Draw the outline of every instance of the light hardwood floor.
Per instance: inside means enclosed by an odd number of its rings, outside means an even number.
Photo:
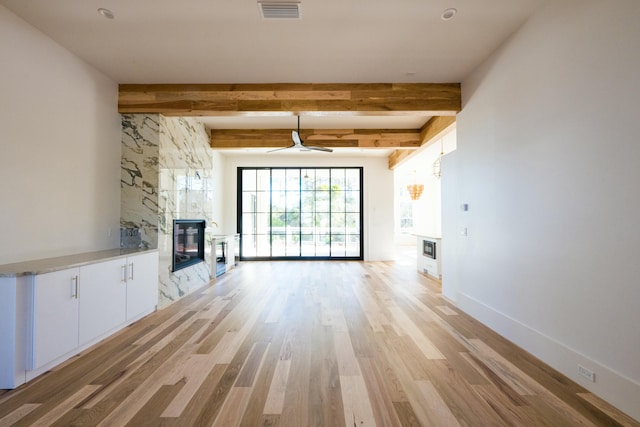
[[[464,314],[441,298],[439,283],[416,272],[413,266],[390,262],[249,262],[221,277],[217,282],[138,322],[17,390],[0,392],[0,425],[111,426],[374,426],[457,426],[537,426],[640,425],[593,395]]]

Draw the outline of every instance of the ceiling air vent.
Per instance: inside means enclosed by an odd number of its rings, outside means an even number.
[[[301,2],[258,2],[263,19],[300,19],[301,17],[300,10]]]

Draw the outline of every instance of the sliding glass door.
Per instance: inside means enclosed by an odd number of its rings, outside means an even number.
[[[241,259],[363,259],[362,222],[362,181],[363,171],[361,167],[343,168],[238,168],[238,227],[241,237]]]

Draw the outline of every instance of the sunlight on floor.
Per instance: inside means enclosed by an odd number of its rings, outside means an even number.
[[[401,265],[412,265],[417,267],[417,259],[416,244],[403,244],[401,245],[396,245],[394,249],[394,260]]]

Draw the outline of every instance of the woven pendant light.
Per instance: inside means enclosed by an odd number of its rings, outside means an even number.
[[[412,200],[414,200],[414,201],[419,199],[424,189],[424,185],[422,184],[414,184],[410,185],[406,185],[409,192],[409,194]]]
[[[412,200],[414,201],[419,199],[424,189],[424,185],[422,184],[417,184],[416,181],[416,172],[414,169],[413,174],[413,184],[411,184],[407,185],[407,189]]]

